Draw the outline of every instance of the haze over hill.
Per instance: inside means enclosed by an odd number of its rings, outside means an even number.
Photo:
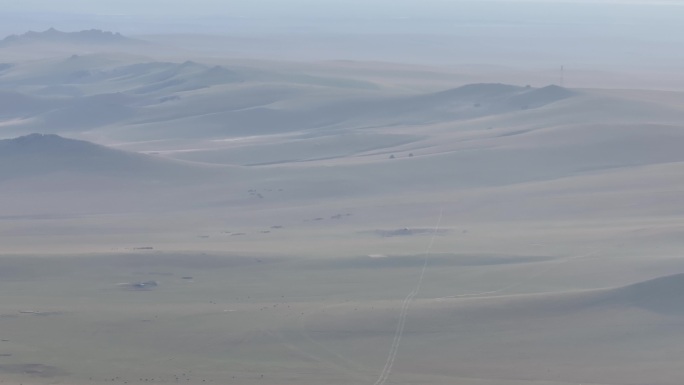
[[[533,109],[570,97],[574,93],[555,87],[538,89],[499,85],[474,85],[449,91],[395,95],[376,84],[351,79],[281,74],[273,71],[256,70],[240,66],[207,65],[190,61],[181,63],[155,62],[128,64],[101,55],[75,56],[43,63],[33,63],[29,66],[10,66],[0,77],[0,83],[18,90],[4,95],[11,103],[2,111],[8,123],[4,125],[6,131],[23,134],[33,131],[64,132],[68,133],[85,132],[105,126],[117,137],[136,136],[141,139],[206,138],[228,136],[245,136],[268,133],[275,134],[324,127],[355,128],[393,123],[418,124],[470,119],[480,116],[508,113],[523,109]],[[88,113],[74,113],[85,109]]]
[[[429,87],[423,91],[389,84],[397,74],[368,76],[367,68],[351,66],[344,70],[328,69],[324,63],[314,71],[303,68],[283,71],[266,62],[254,67],[228,60],[206,64],[193,60],[161,62],[135,56],[92,54],[13,63],[0,76],[0,81],[8,90],[2,96],[2,132],[7,138],[41,131],[84,139],[125,150],[153,154],[153,158],[119,152],[115,161],[100,153],[102,162],[92,162],[88,151],[62,154],[40,162],[30,162],[36,154],[24,154],[21,162],[5,162],[4,173],[16,177],[23,172],[13,164],[34,164],[27,175],[57,168],[62,172],[74,172],[99,178],[93,186],[101,185],[103,177],[165,179],[194,180],[181,175],[221,173],[220,167],[232,166],[240,176],[226,192],[242,190],[237,197],[215,195],[228,181],[220,177],[195,203],[238,202],[264,193],[246,193],[260,187],[286,191],[274,202],[255,201],[273,208],[314,201],[323,208],[334,198],[338,206],[371,208],[384,194],[391,194],[399,205],[420,201],[430,204],[456,192],[464,198],[478,189],[490,189],[498,201],[523,200],[519,208],[487,213],[484,195],[472,202],[463,218],[514,218],[522,216],[550,218],[556,213],[577,216],[575,205],[554,206],[555,196],[545,204],[521,192],[527,187],[555,191],[570,180],[578,187],[574,196],[585,197],[592,191],[619,192],[624,179],[652,169],[669,170],[654,184],[640,186],[634,200],[673,181],[681,158],[683,112],[676,102],[681,94],[657,91],[624,93],[592,89],[573,90],[554,85],[538,87],[487,83]],[[608,218],[623,215],[605,195],[592,198]],[[426,76],[411,69],[398,70],[417,81]],[[165,162],[163,158],[191,161],[196,165]],[[651,207],[653,213],[667,213],[667,205]],[[451,74],[435,72],[434,76],[446,80]],[[187,204],[166,206],[171,212]],[[198,186],[212,185],[205,179]],[[391,218],[383,216],[378,225]]]
[[[175,2],[86,2],[68,0],[58,6],[83,10],[77,15],[40,0],[9,3],[0,17],[0,31],[59,30],[12,35],[0,44],[0,345],[0,377],[9,384],[266,384],[597,385],[680,385],[681,379],[684,251],[684,84],[676,74],[681,60],[681,7],[674,4],[523,1],[327,2]],[[41,2],[44,15],[27,9]]]
[[[93,29],[74,32],[65,32],[59,31],[53,28],[50,28],[41,32],[29,31],[20,35],[11,35],[6,37],[0,41],[0,48],[15,45],[40,44],[105,44],[109,45],[114,44],[139,44],[143,41],[125,37],[118,33]]]

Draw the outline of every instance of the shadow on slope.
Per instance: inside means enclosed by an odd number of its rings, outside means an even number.
[[[673,315],[684,315],[684,301],[681,294],[684,293],[684,273],[679,274],[661,277],[620,288],[613,291],[612,299],[618,303],[641,308],[657,313]]]
[[[116,150],[84,141],[65,138],[55,135],[32,134],[12,139],[0,140],[0,181],[18,178],[31,178],[60,173],[102,177],[119,177],[123,178],[164,180],[180,182],[198,180],[215,173],[215,169],[184,162],[156,158],[152,156]]]
[[[0,91],[0,117],[21,118],[41,113],[64,105],[65,104],[63,100],[44,98],[27,95],[16,91]]]
[[[72,99],[69,103],[60,108],[52,110],[37,116],[43,123],[42,125],[46,130],[62,132],[77,131],[90,128],[95,128],[129,119],[135,115],[137,111],[134,105],[136,101],[135,98],[119,93],[114,94],[102,94]]]

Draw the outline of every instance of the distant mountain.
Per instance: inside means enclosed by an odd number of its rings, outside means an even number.
[[[30,31],[20,35],[10,35],[0,41],[0,47],[21,44],[44,43],[60,43],[83,44],[138,44],[143,43],[143,41],[126,37],[118,33],[94,29],[75,32],[65,32],[59,31],[53,28],[41,32]]]
[[[0,140],[0,181],[17,178],[34,177],[56,174],[142,179],[154,178],[156,180],[187,181],[211,175],[211,168],[186,162],[170,160],[149,155],[117,150],[85,141],[70,139],[50,134],[31,134],[13,139]]]

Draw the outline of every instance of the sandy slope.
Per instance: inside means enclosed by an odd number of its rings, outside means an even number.
[[[682,306],[676,295],[682,283],[681,275],[673,275],[618,288],[538,295],[506,295],[502,292],[473,294],[463,298],[417,300],[411,307],[402,345],[404,350],[396,364],[396,377],[417,373],[467,378],[498,379],[502,383],[514,379],[531,382],[539,380],[582,383],[614,383],[627,384],[652,383],[673,384],[677,382],[675,359],[681,352],[681,342],[670,333],[681,322]],[[399,304],[378,302],[365,305],[353,304],[324,308],[317,314],[307,317],[306,329],[308,334],[326,346],[350,357],[352,353],[346,349],[355,346],[347,339],[366,340],[381,341]]]
[[[406,321],[389,382],[469,385],[680,384],[682,263],[684,146],[682,93],[651,90],[578,89],[493,83],[470,83],[471,73],[454,79],[454,71],[376,63],[280,63],[216,58],[196,61],[117,54],[58,55],[28,62],[15,51],[0,71],[0,158],[0,287],[6,300],[0,306],[12,356],[0,356],[0,372],[14,379],[43,383],[63,378],[78,383],[122,381],[123,367],[141,382],[169,382],[193,369],[193,381],[219,382],[236,375],[235,383],[375,383],[381,374],[400,319]],[[435,237],[421,291],[412,293],[438,216],[444,216]],[[132,282],[160,280],[154,290],[131,292]],[[39,257],[8,257],[10,253],[50,255],[49,263]],[[67,257],[59,253],[110,253],[114,255]],[[35,132],[61,134],[23,136]]]

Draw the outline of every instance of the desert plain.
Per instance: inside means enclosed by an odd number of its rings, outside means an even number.
[[[345,59],[350,41],[340,42],[340,57],[334,60],[313,40],[322,57],[293,58],[261,40],[155,35],[126,36],[98,30],[68,33],[50,30],[6,38],[0,47],[0,380],[1,384],[246,384],[681,385],[684,348],[684,85],[674,70],[623,68],[609,75],[603,70],[560,68],[561,63],[538,71],[530,57],[511,66],[431,63],[392,55],[391,60]]]

